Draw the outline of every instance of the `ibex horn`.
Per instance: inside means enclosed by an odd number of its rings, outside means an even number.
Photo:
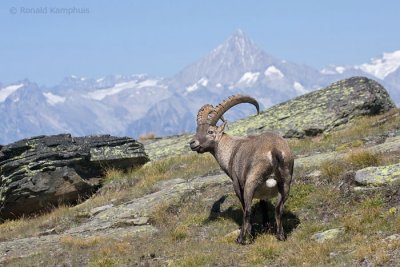
[[[197,116],[197,123],[198,125],[208,123],[209,115],[210,113],[214,111],[214,107],[213,106],[209,104],[204,104],[199,110]]]
[[[234,95],[229,97],[223,101],[219,104],[218,105],[211,114],[210,118],[209,119],[209,124],[211,125],[215,125],[225,112],[234,106],[241,103],[248,103],[252,104],[256,107],[257,111],[257,114],[259,114],[259,105],[257,101],[253,98],[249,96],[241,95]]]

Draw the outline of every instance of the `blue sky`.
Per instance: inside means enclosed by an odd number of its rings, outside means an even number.
[[[0,82],[7,84],[25,78],[46,85],[53,85],[69,74],[96,78],[109,74],[123,74],[146,73],[152,75],[166,77],[175,74],[185,66],[197,60],[226,39],[235,31],[240,28],[261,48],[268,53],[282,59],[319,68],[329,64],[359,64],[383,53],[400,49],[400,1],[379,0],[291,1],[272,1],[203,0],[199,1],[179,0],[106,1],[102,0],[74,1],[15,1],[1,0],[0,5]],[[74,8],[87,10],[86,14],[56,14],[55,8]],[[27,14],[21,10],[30,8],[47,8],[47,14]]]

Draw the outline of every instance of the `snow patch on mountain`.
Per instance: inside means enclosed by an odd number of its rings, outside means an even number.
[[[257,81],[260,74],[260,72],[247,72],[243,74],[243,75],[237,83],[237,86],[250,86],[254,85]]]
[[[23,87],[25,85],[23,84],[18,84],[16,85],[11,85],[4,88],[0,89],[0,103],[5,101],[8,97],[19,89]]]
[[[192,85],[187,87],[186,90],[188,92],[192,92],[196,91],[199,87],[197,83],[196,83]]]
[[[57,104],[64,103],[66,99],[66,97],[59,96],[54,94],[50,92],[44,92],[43,95],[45,96],[46,100],[47,103],[53,106]]]
[[[280,79],[284,78],[284,74],[279,69],[272,65],[273,66],[270,66],[265,70],[264,74],[267,78],[274,79]]]
[[[87,94],[86,97],[96,100],[100,101],[104,99],[105,97],[117,94],[127,89],[131,88],[137,84],[137,81],[135,80],[133,81],[126,82],[115,84],[113,87],[99,90],[93,91]]]
[[[186,90],[188,93],[193,92],[199,89],[200,87],[201,86],[206,87],[208,85],[209,81],[204,77],[203,77],[200,79],[195,83],[187,87],[186,86]]]
[[[300,83],[296,81],[293,83],[293,87],[297,93],[302,94],[304,94],[308,92],[301,83]]]
[[[203,86],[207,86],[208,84],[208,79],[207,79],[203,77],[204,78],[202,78],[198,81],[198,85],[199,84]]]
[[[347,69],[345,67],[341,66],[337,66],[335,69],[337,73],[341,74],[345,72],[344,71]]]
[[[348,68],[343,66],[339,66],[331,65],[327,67],[322,69],[320,72],[322,74],[326,75],[330,75],[343,74]]]
[[[373,75],[378,78],[383,79],[388,75],[393,72],[397,70],[400,66],[400,50],[389,53],[383,53],[383,56],[380,58],[373,58],[370,63],[366,63],[355,67],[358,69],[360,69],[363,71],[372,75]]]
[[[158,80],[150,79],[149,80],[145,80],[140,82],[135,86],[134,87],[138,89],[146,87],[150,87],[157,86],[158,82]]]

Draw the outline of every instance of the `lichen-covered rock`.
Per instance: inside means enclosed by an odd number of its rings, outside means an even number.
[[[312,239],[320,243],[324,243],[325,241],[334,239],[344,232],[344,229],[342,228],[333,228],[335,229],[331,229],[321,232],[319,232],[313,235],[311,238]]]
[[[239,135],[256,134],[268,131],[276,131],[281,133],[285,137],[290,138],[295,137],[299,138],[307,136],[312,136],[329,131],[348,122],[355,117],[360,116],[378,114],[389,110],[395,106],[387,92],[380,84],[370,79],[363,77],[354,77],[336,82],[326,88],[312,92],[278,105],[272,107],[262,112],[256,116],[251,116],[228,125],[228,133],[235,135]],[[170,137],[155,140],[145,145],[148,153],[151,159],[156,159],[179,154],[186,153],[190,151],[188,143],[192,136],[186,135]]]
[[[370,79],[363,77],[354,77],[336,82],[324,89],[312,92],[275,106],[263,112],[258,116],[253,116],[237,122],[232,129],[232,134],[238,135],[252,133],[260,133],[269,130],[281,132],[285,138],[311,136],[328,131],[338,126],[346,123],[357,116],[378,114],[389,110],[395,106],[386,90],[378,83]]]
[[[145,163],[149,160],[144,150],[143,145],[128,137],[114,137],[107,135],[80,137],[72,137],[68,134],[50,136],[41,136],[22,140],[2,147],[0,158],[0,215],[2,219],[31,213],[63,203],[72,203],[91,194],[99,187],[101,178],[107,168],[127,168]]]
[[[152,160],[158,159],[171,156],[175,156],[190,152],[191,151],[188,144],[189,141],[193,136],[189,134],[184,134],[184,135],[165,137],[147,141],[144,142],[145,148],[147,153]]]
[[[375,167],[370,167],[357,171],[355,175],[355,180],[359,185],[368,186],[380,186],[387,185],[400,180],[400,163],[394,165]]]

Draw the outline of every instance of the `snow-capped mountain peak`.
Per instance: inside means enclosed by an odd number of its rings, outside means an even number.
[[[197,111],[205,103],[216,104],[232,94],[250,94],[266,107],[325,86],[335,81],[352,76],[365,76],[378,79],[386,87],[396,103],[400,104],[400,50],[390,53],[386,53],[381,57],[368,63],[356,66],[352,65],[329,65],[320,71],[302,64],[296,64],[270,56],[262,50],[239,29],[221,44],[197,61],[185,68],[175,76],[164,79],[143,74],[121,75],[106,75],[95,78],[75,76],[67,76],[58,84],[52,87],[40,87],[36,84],[25,80],[5,85],[0,84],[0,138],[0,144],[35,135],[69,132],[75,135],[106,133],[117,135],[128,135],[136,137],[148,131],[160,136],[194,131]],[[232,121],[255,112],[250,106],[247,112],[246,107],[232,110],[227,119]]]
[[[211,84],[220,84],[225,85],[232,84],[233,81],[237,81],[247,72],[256,72],[265,67],[265,64],[273,64],[276,60],[265,53],[259,48],[240,30],[238,30],[225,41],[210,52],[198,61],[185,68],[174,77],[178,87],[185,88],[192,85],[194,81],[197,81],[206,76]]]

